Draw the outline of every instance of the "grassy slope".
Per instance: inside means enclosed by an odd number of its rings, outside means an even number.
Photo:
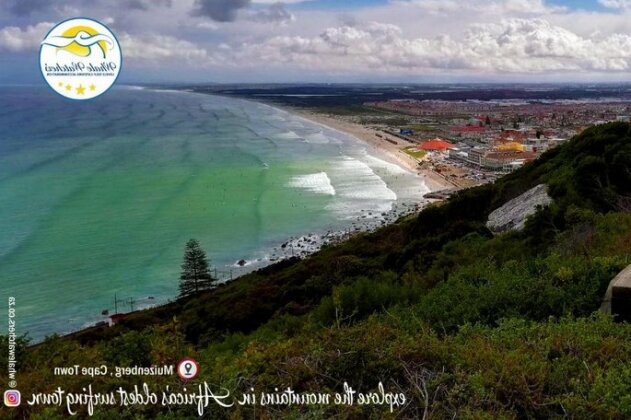
[[[403,412],[403,416],[421,416],[425,408],[435,417],[522,417],[526,416],[625,417],[631,415],[631,370],[626,367],[631,359],[630,326],[614,324],[608,318],[592,316],[611,277],[631,261],[631,217],[627,212],[631,187],[631,130],[628,124],[616,123],[589,129],[569,143],[545,154],[537,161],[493,184],[464,191],[446,203],[426,209],[416,219],[403,221],[371,234],[364,234],[303,260],[286,261],[249,275],[207,293],[159,309],[138,313],[119,327],[86,331],[69,340],[52,339],[26,354],[21,375],[22,392],[47,389],[47,380],[64,381],[50,376],[50,365],[71,364],[74,360],[128,364],[174,363],[186,352],[202,362],[204,377],[238,392],[252,386],[260,390],[291,385],[300,390],[339,390],[344,380],[361,389],[372,389],[382,380],[390,390],[402,389],[412,401]],[[531,218],[524,231],[493,237],[484,225],[488,212],[543,181],[548,184],[555,203]],[[387,409],[376,407],[314,407],[308,412],[314,416],[338,414],[343,417],[387,417]],[[86,379],[67,379],[67,387],[85,385]],[[109,387],[122,380],[101,379],[101,387]],[[283,414],[306,414],[294,408]],[[175,419],[191,413],[175,411]],[[143,409],[146,416],[155,415],[151,408]],[[160,383],[177,382],[169,378],[156,380]],[[227,416],[227,411],[217,411],[214,416]]]

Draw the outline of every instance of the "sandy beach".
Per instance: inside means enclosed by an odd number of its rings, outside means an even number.
[[[402,149],[411,145],[411,144],[391,135],[372,129],[362,125],[353,123],[327,115],[305,110],[293,108],[288,108],[287,111],[312,121],[343,132],[361,140],[390,158],[393,162],[398,164],[409,171],[418,174],[423,180],[428,188],[432,191],[436,191],[455,188],[455,186],[438,174],[432,171],[419,168],[418,160],[404,152]]]

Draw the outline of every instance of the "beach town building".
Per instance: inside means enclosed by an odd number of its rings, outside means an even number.
[[[497,140],[500,142],[516,142],[521,143],[528,137],[527,130],[523,129],[519,130],[512,129],[510,130],[504,130],[500,132]]]
[[[526,163],[535,159],[539,154],[531,152],[499,151],[488,151],[482,156],[481,167],[490,170],[504,173],[508,173],[522,166]]]
[[[463,125],[459,126],[450,127],[450,131],[455,135],[460,136],[468,135],[466,136],[474,136],[479,137],[485,134],[487,130],[487,127],[483,125]]]
[[[420,150],[428,152],[425,160],[429,166],[453,165],[453,175],[463,178],[474,178],[480,176],[488,178],[513,171],[577,134],[585,127],[600,122],[631,120],[631,106],[627,103],[612,103],[594,102],[581,103],[558,101],[511,101],[498,99],[492,100],[443,100],[402,98],[369,103],[369,107],[386,109],[410,116],[406,121],[389,134],[393,137],[403,138]],[[429,131],[433,138],[424,139]],[[388,125],[388,120],[384,116],[384,124]]]
[[[509,173],[517,169],[538,156],[538,153],[526,151],[506,150],[491,150],[478,147],[467,149],[455,148],[449,149],[448,156],[452,160],[463,162],[476,168],[493,172],[505,173]]]
[[[509,141],[507,142],[499,142],[494,145],[494,149],[498,151],[508,151],[521,152],[525,151],[525,146],[523,143],[515,141]]]
[[[444,154],[448,155],[449,150],[455,148],[453,144],[440,138],[433,138],[435,139],[430,139],[423,142],[419,145],[417,147],[421,150],[428,152],[435,152]]]

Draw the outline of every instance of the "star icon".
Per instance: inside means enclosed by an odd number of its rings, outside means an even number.
[[[67,91],[70,91],[72,88],[73,87],[69,84],[68,83],[65,87]]]
[[[90,88],[91,91],[94,91],[96,88],[97,87],[93,84],[91,84],[89,88]]]
[[[83,95],[85,92],[85,86],[84,88],[81,84],[76,88],[77,94],[78,95]]]

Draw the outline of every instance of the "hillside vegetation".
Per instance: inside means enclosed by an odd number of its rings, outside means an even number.
[[[388,406],[343,406],[211,408],[210,418],[258,417],[417,418],[524,418],[528,417],[631,418],[631,327],[597,312],[609,281],[631,261],[631,125],[622,122],[592,127],[566,144],[544,154],[539,160],[489,185],[463,191],[445,203],[432,205],[417,216],[324,249],[305,260],[288,260],[255,272],[212,290],[157,309],[137,313],[116,327],[91,329],[68,338],[51,337],[39,346],[20,352],[19,381],[22,394],[49,391],[57,387],[78,390],[90,383],[100,390],[110,390],[121,384],[137,385],[138,378],[53,377],[52,366],[112,364],[124,366],[175,363],[185,355],[200,361],[202,379],[235,393],[291,388],[297,391],[341,392],[344,381],[363,391],[375,390],[381,381],[388,390],[405,393],[409,404],[391,413]],[[495,236],[484,226],[489,212],[540,183],[547,183],[553,203],[529,219],[524,230]],[[155,418],[162,409],[148,406],[133,409],[97,408],[95,418]],[[44,419],[62,418],[64,407],[34,408],[23,406],[12,414]],[[193,409],[174,407],[157,418],[197,418]],[[184,385],[172,376],[146,380],[180,390]]]

